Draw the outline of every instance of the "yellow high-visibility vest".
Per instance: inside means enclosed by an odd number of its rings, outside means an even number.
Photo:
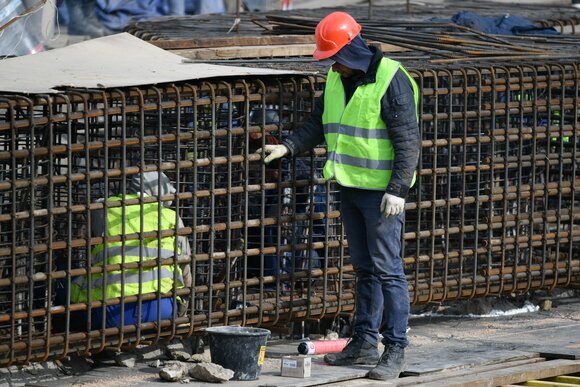
[[[123,288],[123,296],[130,296],[156,292],[160,288],[162,293],[167,293],[173,289],[174,277],[174,271],[177,271],[177,288],[183,287],[182,271],[176,263],[169,265],[156,266],[139,269],[130,269],[110,271],[91,275],[90,280],[88,276],[74,277],[72,282],[71,297],[71,302],[87,302],[90,287],[92,301],[102,300],[104,295],[105,299],[121,297]],[[159,239],[154,237],[141,240],[129,240],[96,245],[91,251],[92,265],[99,266],[134,262],[155,261],[175,257],[181,253],[175,237],[166,237]],[[107,230],[108,236],[119,236],[137,233],[168,230],[175,230],[176,224],[176,212],[161,205],[161,223],[159,227],[159,203],[150,203],[125,206],[125,216],[123,220],[123,207],[107,208]],[[141,195],[132,194],[125,195],[125,199],[138,199]],[[107,201],[121,201],[123,197],[111,197]]]
[[[373,190],[385,190],[391,178],[395,155],[392,143],[389,137],[387,127],[381,116],[381,100],[396,73],[400,68],[410,80],[413,88],[415,106],[418,113],[419,91],[414,80],[399,62],[384,57],[377,68],[376,82],[358,86],[349,102],[345,105],[345,94],[340,75],[331,69],[327,77],[324,95],[324,110],[322,119],[327,147],[327,161],[324,167],[324,178],[327,180],[335,178],[340,185],[350,187]],[[414,185],[415,175],[411,184]]]

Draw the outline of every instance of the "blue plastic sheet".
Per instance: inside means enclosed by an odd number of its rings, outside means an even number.
[[[450,21],[456,24],[470,28],[477,31],[490,34],[507,35],[560,35],[555,29],[550,27],[546,28],[537,26],[527,19],[517,16],[508,14],[498,17],[485,17],[473,12],[460,11],[450,19],[436,19],[436,21]]]
[[[106,27],[114,31],[121,31],[130,21],[135,20],[149,19],[160,16],[166,16],[169,12],[169,4],[167,0],[132,0],[128,1],[124,0],[96,0],[96,15]]]

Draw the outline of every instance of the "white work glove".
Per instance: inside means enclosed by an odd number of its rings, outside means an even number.
[[[383,196],[380,207],[380,211],[383,213],[386,218],[390,216],[396,216],[403,212],[405,203],[405,199],[392,195],[386,192]]]
[[[264,146],[264,151],[267,156],[264,160],[264,163],[267,164],[274,160],[278,159],[284,156],[289,153],[289,149],[284,145],[276,145],[268,144]],[[260,154],[262,151],[262,147],[255,152]]]

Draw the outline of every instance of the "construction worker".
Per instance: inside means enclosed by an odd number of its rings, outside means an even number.
[[[171,236],[160,238],[156,236],[139,239],[131,239],[99,244],[91,250],[92,267],[137,262],[155,261],[156,265],[143,267],[141,271],[137,268],[107,271],[105,281],[102,273],[92,274],[90,282],[87,276],[73,277],[71,293],[71,302],[75,303],[88,302],[89,285],[91,286],[91,301],[101,301],[104,293],[106,299],[150,293],[156,293],[160,288],[162,294],[170,293],[174,288],[174,282],[176,278],[175,288],[190,286],[192,281],[189,265],[180,266],[174,264],[157,266],[157,261],[177,257],[189,255],[191,251],[187,238],[183,236],[176,237]],[[180,229],[184,225],[174,210],[170,209],[171,201],[163,201],[160,209],[158,201],[148,203],[117,206],[108,208],[106,218],[104,210],[93,211],[91,224],[93,235],[100,237],[110,237],[159,231]],[[155,172],[147,172],[142,174],[133,175],[127,189],[128,194],[108,198],[108,202],[170,195],[176,192],[166,174]],[[124,325],[129,325],[173,318],[174,297],[167,297],[160,300],[143,300],[141,304],[141,319],[139,320],[139,302],[124,303]],[[106,306],[106,327],[121,327],[121,304]],[[103,308],[92,308],[91,320],[93,325],[101,327],[103,318]],[[179,309],[183,300],[179,298],[175,300]],[[158,302],[160,313],[158,317]]]
[[[404,350],[408,343],[406,333],[409,310],[409,294],[401,256],[401,231],[404,221],[405,198],[414,182],[420,147],[420,139],[417,111],[419,92],[416,83],[400,63],[384,57],[379,49],[367,45],[360,35],[361,27],[349,14],[335,11],[320,21],[315,30],[316,50],[313,55],[316,60],[331,59],[334,63],[328,73],[324,93],[317,101],[313,112],[307,122],[278,145],[264,145],[265,164],[287,155],[293,156],[311,149],[325,139],[327,146],[327,160],[324,167],[324,179],[336,179],[340,188],[342,216],[352,262],[357,275],[354,335],[342,352],[325,356],[324,361],[331,365],[376,364],[367,377],[380,380],[395,379],[404,368]],[[379,331],[382,321],[385,329],[381,332],[385,346],[383,354],[379,358],[378,349]]]

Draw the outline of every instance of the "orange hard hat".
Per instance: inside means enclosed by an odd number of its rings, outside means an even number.
[[[352,16],[344,12],[333,12],[320,21],[315,30],[316,45],[316,49],[312,56],[317,60],[323,60],[329,58],[337,53],[342,48],[346,45],[359,34],[362,28],[355,20]]]

